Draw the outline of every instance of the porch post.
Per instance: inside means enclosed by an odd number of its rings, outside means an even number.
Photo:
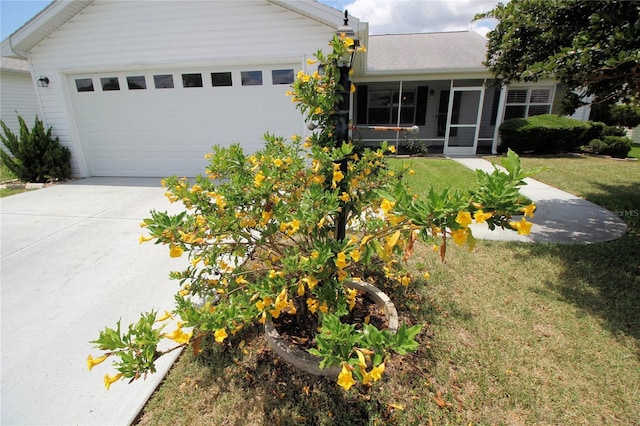
[[[504,113],[506,98],[507,86],[501,84],[500,89],[500,93],[498,106],[497,111],[496,121],[494,131],[492,146],[492,153],[493,155],[497,154],[497,150],[499,135],[499,128],[503,121],[503,117]]]

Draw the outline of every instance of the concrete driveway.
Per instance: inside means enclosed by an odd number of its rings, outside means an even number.
[[[152,209],[176,211],[181,207],[167,202],[158,179],[89,178],[0,199],[1,217],[1,355],[1,425],[121,425],[130,423],[156,387],[178,354],[172,354],[161,362],[157,374],[129,385],[118,381],[107,393],[103,384],[103,375],[114,371],[104,363],[87,372],[86,361],[88,354],[99,355],[90,343],[105,326],[113,327],[120,318],[124,326],[136,320],[142,311],[171,309],[177,283],[168,279],[169,270],[182,268],[187,259],[170,259],[167,247],[139,243],[140,223]]]

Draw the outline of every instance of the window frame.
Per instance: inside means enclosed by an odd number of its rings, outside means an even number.
[[[555,86],[515,86],[513,87],[508,87],[505,99],[505,104],[503,117],[503,121],[515,118],[527,118],[532,116],[551,113],[553,106],[553,101],[555,94]],[[511,91],[526,91],[526,97],[524,101],[517,100],[516,102],[509,102],[509,95]],[[548,91],[548,97],[546,102],[536,101],[531,101],[534,96],[534,92],[538,92],[538,98],[541,91]],[[512,116],[508,116],[508,111],[510,107],[514,108],[522,109],[523,113]],[[532,107],[534,109],[542,107],[546,107],[547,112],[536,112],[531,115]]]

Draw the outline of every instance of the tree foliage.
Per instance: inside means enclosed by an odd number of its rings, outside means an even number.
[[[577,106],[580,99],[591,95],[596,103],[632,102],[640,97],[640,1],[603,0],[584,1],[576,0],[511,0],[507,5],[500,3],[492,10],[478,15],[473,19],[496,18],[499,22],[495,29],[488,33],[488,47],[486,64],[499,82],[533,82],[543,78],[554,77],[567,86],[566,105]]]

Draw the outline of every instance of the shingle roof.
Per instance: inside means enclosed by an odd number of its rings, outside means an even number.
[[[487,40],[481,35],[474,32],[463,31],[459,32],[425,33],[404,34],[376,35],[369,36],[367,51],[367,73],[380,73],[398,71],[411,71],[462,70],[472,70],[486,69],[481,63],[485,60]]]

